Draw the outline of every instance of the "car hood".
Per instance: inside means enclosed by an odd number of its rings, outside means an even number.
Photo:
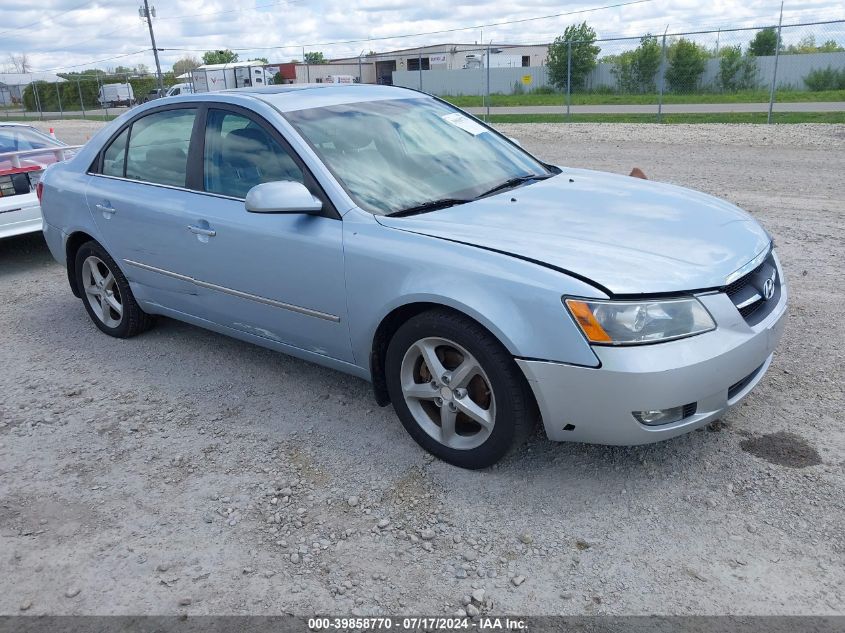
[[[624,176],[586,170],[564,169],[560,175],[465,204],[424,214],[405,217],[377,216],[378,222],[389,227],[463,243],[535,261],[586,278],[612,293],[624,295],[676,292],[722,287],[727,277],[769,246],[770,236],[750,215],[730,203],[705,194],[671,185]]]

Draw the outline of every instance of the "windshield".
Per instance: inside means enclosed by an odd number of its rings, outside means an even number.
[[[33,128],[25,126],[4,126],[0,125],[0,154],[8,152],[13,152],[56,147],[61,145],[61,143],[37,131]]]
[[[309,143],[359,206],[376,214],[392,214],[440,200],[464,201],[480,196],[508,180],[533,175],[546,176],[550,173],[545,166],[505,139],[452,107],[427,97],[407,99],[376,101],[315,108],[285,113],[287,118]]]

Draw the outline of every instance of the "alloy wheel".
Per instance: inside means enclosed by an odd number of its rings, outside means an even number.
[[[436,337],[427,337],[417,341],[409,347],[403,358],[400,371],[401,388],[407,406],[418,425],[435,440],[452,449],[469,450],[480,446],[490,437],[495,423],[495,398],[489,378],[476,358],[463,347],[447,339]]]
[[[94,313],[104,325],[110,328],[114,328],[121,324],[123,316],[123,304],[119,289],[113,273],[101,259],[92,255],[85,259],[82,265],[82,279],[86,300]]]

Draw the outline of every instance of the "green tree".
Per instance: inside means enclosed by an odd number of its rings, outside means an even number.
[[[775,55],[778,37],[775,27],[767,27],[757,32],[755,36],[749,44],[749,52],[753,55],[758,57],[763,56],[771,56]]]
[[[597,64],[597,58],[601,48],[595,44],[596,36],[596,31],[585,22],[579,25],[571,25],[566,28],[563,35],[557,37],[549,47],[547,62],[550,82],[561,90],[566,89],[567,83],[568,55],[568,42],[571,42],[571,83],[573,89],[583,88],[587,77]]]
[[[187,56],[176,61],[173,65],[173,75],[178,76],[190,72],[200,66],[201,62],[195,57],[191,56]]]
[[[617,79],[618,87],[621,92],[634,93],[641,93],[654,92],[656,88],[655,78],[661,63],[661,47],[656,37],[651,34],[647,34],[641,38],[640,43],[636,49],[626,51],[611,60],[614,65],[611,71]]]
[[[670,45],[667,53],[668,65],[665,77],[670,89],[675,92],[691,92],[696,89],[701,76],[705,70],[708,53],[704,48],[689,40],[682,38]]]
[[[845,51],[845,47],[844,47],[839,44],[835,40],[831,39],[826,41],[820,46],[818,48],[818,52],[841,52]]]
[[[755,57],[748,53],[742,55],[741,46],[727,46],[721,49],[719,63],[719,84],[722,90],[733,92],[756,87],[757,81],[757,67]]]
[[[812,33],[801,38],[797,44],[789,45],[785,50],[786,53],[793,54],[802,54],[815,53],[817,49],[815,37]]]
[[[790,54],[806,54],[822,52],[838,52],[845,50],[834,40],[828,40],[820,46],[816,45],[815,37],[812,33],[801,38],[798,43],[788,46],[784,51]]]
[[[326,62],[326,59],[323,53],[319,51],[311,51],[304,54],[305,63],[312,64],[321,64]]]
[[[228,49],[223,50],[208,51],[202,55],[203,64],[209,65],[214,64],[225,64],[239,61],[238,60],[238,54]]]

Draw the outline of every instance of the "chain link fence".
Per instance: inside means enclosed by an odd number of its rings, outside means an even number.
[[[494,112],[530,114],[532,106],[539,113],[652,114],[658,122],[667,113],[770,113],[774,107],[792,111],[845,111],[845,20],[780,26],[776,25],[688,32],[647,33],[637,37],[603,38],[587,41],[558,41],[547,45],[488,45],[484,47],[427,51],[413,70],[398,70],[392,73],[392,83],[446,97],[462,107],[497,108]],[[426,68],[425,57],[454,60],[456,53],[476,61],[477,66],[442,69]],[[542,64],[528,66],[529,53],[538,49],[544,51]],[[508,67],[521,59],[523,67]]]
[[[81,73],[64,75],[56,81],[35,80],[24,83],[0,83],[0,117],[11,119],[20,118],[57,119],[78,117],[85,118],[111,118],[133,106],[159,96],[156,77],[152,75],[142,76],[133,76],[126,74]]]
[[[316,63],[252,63],[247,67],[193,73],[192,85],[199,92],[266,83],[360,83],[400,85],[441,96],[478,114],[653,115],[656,122],[673,113],[749,113],[770,118],[774,109],[803,112],[845,112],[845,20],[786,24],[679,32],[647,33],[634,37],[603,38],[587,41],[567,41],[560,37],[552,43],[436,45],[379,53],[362,51],[359,56]],[[0,116],[45,118],[113,116],[125,108],[157,96],[155,76],[80,74],[66,75],[59,82],[36,81],[21,85],[0,85]]]

